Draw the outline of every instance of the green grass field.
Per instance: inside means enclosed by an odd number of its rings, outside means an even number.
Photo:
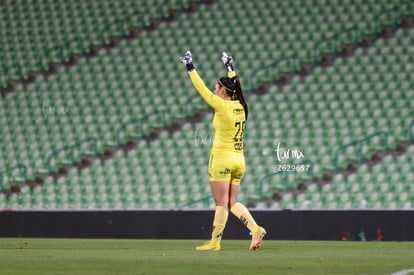
[[[248,251],[249,240],[222,240],[222,251],[195,251],[194,247],[204,242],[197,240],[136,240],[80,239],[50,239],[0,238],[0,274],[198,274],[342,274],[390,274],[402,270],[414,269],[414,242],[362,242],[286,241],[264,241],[262,248],[258,251],[252,252]]]

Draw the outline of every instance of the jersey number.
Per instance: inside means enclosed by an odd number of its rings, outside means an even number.
[[[245,121],[241,121],[243,122],[235,122],[235,126],[237,129],[237,131],[235,135],[234,140],[236,142],[242,142],[243,140],[243,134],[245,126]]]

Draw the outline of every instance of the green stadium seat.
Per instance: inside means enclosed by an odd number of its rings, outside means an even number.
[[[103,152],[106,145],[117,145],[116,132],[123,123],[146,116],[163,108],[166,112],[166,124],[170,126],[173,118],[186,118],[186,105],[191,105],[190,116],[198,109],[207,110],[188,81],[183,81],[180,64],[169,58],[190,47],[203,67],[200,71],[208,86],[212,85],[223,67],[211,57],[218,53],[223,42],[218,34],[229,40],[228,29],[240,30],[239,43],[228,43],[230,52],[234,52],[245,91],[257,83],[252,83],[251,74],[266,62],[270,63],[295,53],[305,62],[313,60],[312,53],[303,49],[313,47],[314,43],[349,24],[351,18],[363,32],[374,32],[372,17],[388,3],[329,3],[313,5],[305,1],[289,3],[233,1],[203,6],[193,14],[184,14],[172,23],[162,23],[154,32],[141,32],[139,39],[121,43],[113,51],[100,51],[96,58],[79,60],[76,66],[60,70],[52,77],[38,77],[35,82],[27,87],[17,86],[14,95],[3,99],[0,108],[0,125],[7,133],[2,141],[9,145],[1,151],[0,168],[23,163],[28,166],[29,178],[33,179],[36,173],[47,170],[47,157],[55,150],[93,136],[98,139],[98,151]],[[333,67],[327,69],[317,68],[306,79],[295,78],[285,89],[273,86],[265,96],[250,95],[249,102],[252,112],[248,131],[253,141],[246,141],[246,158],[249,171],[240,192],[259,189],[250,185],[275,168],[274,148],[278,139],[288,146],[305,149],[305,156],[315,163],[314,176],[321,179],[324,172],[333,170],[332,157],[338,146],[379,130],[384,130],[390,133],[390,147],[395,148],[398,141],[406,141],[408,135],[405,125],[413,115],[409,99],[413,96],[408,73],[411,65],[408,39],[405,31],[397,31],[392,39],[378,40],[372,51],[357,50],[351,58],[336,60]],[[211,115],[192,129],[189,124],[182,129],[190,134],[175,132],[172,137],[165,135],[152,144],[139,145],[134,155],[116,154],[113,162],[95,163],[81,175],[69,174],[62,184],[67,183],[67,191],[46,189],[38,198],[32,198],[34,208],[50,207],[89,208],[175,207],[186,203],[194,189],[184,187],[174,197],[162,198],[158,201],[140,195],[155,190],[130,187],[129,183],[139,185],[160,180],[153,167],[158,164],[163,174],[171,173],[167,162],[156,162],[167,147],[169,161],[174,159],[176,166],[205,167],[208,160],[209,145],[194,148],[194,129],[204,136],[211,134]],[[37,53],[57,41],[82,36],[86,45],[100,42],[99,27],[136,9],[141,8],[148,10],[147,23],[149,18],[161,18],[157,4],[137,1],[117,2],[106,0],[81,3],[31,3],[27,6],[17,2],[7,2],[1,12],[6,20],[0,20],[5,64],[12,64],[19,51],[24,53],[22,63],[25,76],[30,68],[38,69],[38,63],[33,61]],[[368,192],[370,182],[374,180],[390,181],[398,176],[382,177],[366,176],[358,173],[352,183],[361,179],[359,190],[348,186],[350,180],[340,179],[327,191]],[[206,182],[204,170],[187,168],[189,172],[174,183],[185,185]],[[139,124],[128,125],[121,139],[124,143],[127,136],[140,137]],[[145,133],[152,127],[162,127],[160,116],[153,115],[146,120]],[[221,5],[231,7],[236,20],[229,22],[222,19]],[[289,175],[289,185],[295,188],[300,180],[309,180],[309,175]],[[68,163],[69,157],[63,153],[51,162],[56,170],[59,163]],[[349,204],[336,199],[323,206],[348,208]],[[340,158],[340,166],[345,168],[347,159],[357,160],[354,151]],[[377,143],[363,147],[366,156],[382,147]],[[97,182],[105,184],[118,184],[118,190],[96,188]],[[46,99],[53,106],[48,116],[44,117],[42,106]],[[43,22],[55,27],[37,31],[27,31]],[[89,145],[84,143],[77,153],[77,161],[82,153],[92,153]],[[266,194],[271,195],[272,189],[281,185],[279,179],[266,186]],[[197,36],[189,23],[193,17],[198,19],[195,24],[202,36]],[[181,2],[173,1],[166,7],[164,16]],[[5,41],[21,30],[16,37],[30,36],[25,40]],[[268,82],[274,77],[269,71],[259,77]],[[182,171],[177,169],[172,172],[169,180],[174,181]],[[23,7],[20,18],[14,18],[13,9]],[[289,201],[279,206],[293,208],[297,204]],[[408,170],[400,180],[414,179]],[[389,167],[390,173],[397,174],[399,165]],[[58,112],[66,107],[71,110],[68,116]],[[60,58],[56,50],[50,58],[58,62]],[[182,155],[176,154],[189,146],[193,149]],[[202,185],[200,194],[209,195],[209,190]],[[190,91],[198,100],[187,102]],[[139,17],[133,17],[133,25],[141,24]],[[77,43],[72,43],[73,51],[80,52]],[[320,207],[312,200],[306,207]],[[38,19],[23,16],[31,13],[36,14]],[[287,71],[286,65],[280,65],[279,71]],[[24,129],[29,129],[35,135],[27,135]],[[1,75],[2,84],[9,78]],[[111,27],[110,32],[117,34],[117,29]],[[9,75],[15,80],[17,71]],[[261,145],[262,150],[249,149]],[[79,18],[74,20],[72,13],[77,14]],[[183,29],[188,29],[188,38]]]

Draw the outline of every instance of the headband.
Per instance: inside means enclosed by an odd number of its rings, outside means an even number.
[[[227,87],[222,83],[220,79],[218,81],[220,85],[226,89],[228,91],[233,93],[233,94],[237,91],[235,89],[233,90]]]

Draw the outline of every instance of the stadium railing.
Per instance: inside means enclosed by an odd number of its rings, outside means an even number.
[[[330,37],[322,39],[314,44],[312,55],[313,59],[313,65],[316,65],[320,60],[320,54],[321,50],[320,48],[324,45],[328,45],[332,41],[331,47],[333,47],[328,52],[332,52],[334,56],[337,56],[340,52],[340,38],[344,36],[350,34],[354,36],[351,38],[353,46],[357,46],[360,42],[360,31],[357,25],[351,27],[340,32],[335,33]],[[342,47],[345,44],[347,43],[342,43]]]
[[[27,168],[26,166],[22,164],[19,164],[15,166],[11,168],[10,168],[3,172],[0,172],[0,192],[4,191],[3,190],[4,185],[3,179],[4,181],[4,175],[9,175],[7,174],[11,173],[17,169],[22,170],[23,172],[23,177],[14,177],[12,181],[21,182],[25,185],[27,182]]]
[[[200,97],[197,93],[197,95],[190,97],[187,99],[184,105],[184,118],[187,119],[191,118],[192,115],[191,114],[190,108],[195,109],[196,109],[193,104],[190,103],[194,100],[200,100]],[[199,110],[208,110],[210,107],[207,105],[203,103],[204,108],[197,108]]]
[[[279,186],[273,189],[280,189],[284,191],[288,191],[289,189],[290,184],[289,177],[290,171],[276,170],[260,178],[259,183],[259,196],[258,200],[261,201],[264,199],[264,192],[263,188],[264,184],[264,181],[272,177],[279,175],[283,175],[284,177],[283,183]],[[296,164],[292,164],[291,166],[299,167],[307,165],[310,168],[303,172],[310,174],[310,181],[313,181],[314,177],[313,166],[313,162],[310,160],[304,160]]]
[[[384,156],[387,152],[388,146],[388,133],[384,132],[377,132],[366,137],[358,140],[355,140],[348,144],[339,147],[335,152],[333,161],[334,166],[335,174],[337,174],[339,170],[339,154],[343,151],[351,147],[359,146],[358,147],[358,154],[359,164],[361,164],[362,163],[364,159],[364,155],[362,151],[362,147],[364,143],[378,136],[383,136],[383,148]]]
[[[142,138],[146,137],[144,127],[146,121],[151,117],[157,116],[161,116],[161,128],[165,128],[167,126],[166,111],[164,110],[158,110],[147,115],[137,119],[132,119],[129,121],[123,124],[117,129],[116,133],[117,147],[121,147],[123,143],[121,140],[121,135],[122,131],[126,129],[128,125],[139,123],[140,128],[138,137],[142,139]],[[155,127],[154,125],[151,126]]]
[[[47,171],[48,175],[53,173],[53,162],[54,158],[59,157],[59,162],[67,165],[72,166],[76,163],[76,160],[79,160],[81,155],[91,155],[95,157],[98,151],[97,146],[97,139],[93,137],[89,137],[72,145],[66,146],[60,149],[54,151],[48,156],[47,163],[48,170]],[[86,150],[82,150],[82,153],[79,153],[79,155],[76,155],[76,149],[80,147],[87,142],[92,142],[93,148],[91,151]],[[69,152],[69,156],[65,155]]]
[[[205,207],[207,208],[211,199],[212,199],[212,196],[210,195],[203,197],[197,200],[192,200],[178,207],[180,209],[184,208],[188,206],[190,206],[197,203],[204,202]]]
[[[257,81],[258,78],[261,73],[264,73],[269,72],[270,79],[271,83],[275,83],[276,81],[280,79],[281,73],[280,67],[284,65],[285,68],[289,66],[286,66],[286,63],[290,64],[290,70],[288,70],[289,72],[294,73],[299,71],[300,69],[300,61],[297,57],[296,54],[293,54],[287,57],[271,63],[271,64],[259,69],[255,70],[251,75],[251,85],[250,89],[252,93],[258,88]]]
[[[389,25],[391,23],[395,30],[396,29],[398,25],[398,21],[399,17],[398,18],[399,13],[399,9],[400,7],[396,5],[394,5],[394,7],[384,10],[380,13],[378,14],[374,17],[375,27],[375,36],[378,37],[381,31],[381,20],[385,20],[381,18],[385,18],[387,20],[387,16],[391,13],[393,18],[391,22],[388,21],[385,23]]]

